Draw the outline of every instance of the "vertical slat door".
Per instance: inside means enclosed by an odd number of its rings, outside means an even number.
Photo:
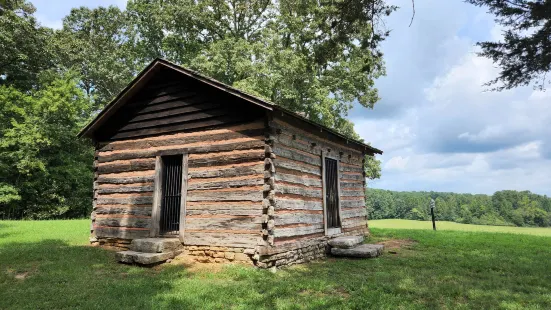
[[[327,228],[336,228],[341,227],[341,223],[339,205],[338,175],[338,164],[337,160],[327,157],[324,158],[325,172],[325,198],[326,210]]]
[[[163,181],[161,202],[159,234],[163,236],[173,235],[177,236],[179,234],[180,226],[180,213],[182,194],[182,155],[176,155],[172,156],[163,156],[163,173],[162,171]]]

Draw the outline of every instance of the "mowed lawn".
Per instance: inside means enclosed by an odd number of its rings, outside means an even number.
[[[481,232],[509,233],[518,234],[524,234],[542,236],[547,236],[551,237],[551,228],[527,227],[495,226],[481,225],[465,224],[443,221],[437,221],[436,226],[437,230],[458,231]],[[372,228],[391,229],[414,229],[431,230],[433,229],[431,221],[421,221],[397,219],[385,219],[383,220],[370,220],[368,225]]]
[[[396,228],[379,228],[389,223],[375,221],[371,222],[373,236],[369,242],[388,242],[387,250],[381,258],[367,260],[332,259],[293,267],[273,273],[242,266],[227,266],[218,271],[206,270],[173,263],[150,268],[140,268],[116,263],[113,252],[87,246],[89,225],[89,220],[51,221],[0,222],[0,309],[126,309],[130,308],[153,309],[492,309],[551,309],[551,237],[522,234],[442,230],[402,229],[408,226],[403,223]]]

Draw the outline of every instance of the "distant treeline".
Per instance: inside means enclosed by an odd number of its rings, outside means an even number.
[[[551,227],[551,198],[526,191],[514,191],[508,190],[495,192],[493,195],[448,193],[444,192],[400,192],[377,189],[367,189],[367,206],[370,219],[397,219],[430,220],[430,198],[435,199],[436,220],[486,225],[529,226]]]

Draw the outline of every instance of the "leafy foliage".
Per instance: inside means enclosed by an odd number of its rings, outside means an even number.
[[[379,98],[373,80],[385,73],[379,44],[389,33],[375,30],[377,23],[395,9],[383,0],[298,1],[242,0],[130,0],[125,11],[115,7],[75,8],[63,19],[63,28],[55,31],[38,24],[33,14],[35,9],[30,2],[23,0],[0,0],[0,103],[0,217],[7,213],[30,218],[81,217],[89,214],[92,180],[91,166],[93,150],[88,142],[75,139],[77,131],[125,86],[147,64],[158,56],[191,68],[224,82],[272,101],[351,137],[359,138],[347,116],[355,101],[371,109]],[[365,168],[369,178],[380,178],[380,161],[368,156]]]
[[[528,191],[498,191],[491,196],[487,195],[479,195],[435,192],[398,192],[376,189],[367,189],[367,206],[371,219],[397,219],[430,220],[430,213],[429,204],[431,198],[435,200],[437,220],[448,221],[471,224],[518,226],[530,226],[551,227],[551,198],[535,194]]]
[[[131,39],[133,38],[131,29],[129,29],[126,13],[113,6],[107,8],[103,7],[91,9],[83,7],[73,9],[69,15],[64,18],[62,30],[56,32],[54,44],[59,57],[58,66],[64,70],[76,70],[80,75],[80,85],[89,96],[94,96],[97,110],[118,94],[130,81],[137,71],[143,69],[135,63],[136,57]]]
[[[83,83],[99,95],[98,102],[104,103],[121,89],[138,70],[155,58],[164,58],[193,69],[228,84],[269,100],[293,111],[303,113],[307,118],[333,128],[350,137],[359,138],[347,116],[355,101],[367,108],[372,108],[379,98],[373,80],[385,73],[381,53],[377,46],[389,33],[374,30],[376,20],[391,13],[395,8],[380,0],[301,1],[292,0],[276,1],[263,0],[253,1],[238,0],[228,1],[200,0],[130,0],[124,13],[115,8],[75,9],[64,20],[63,38],[78,48],[71,49],[66,66],[74,68],[83,74]],[[380,161],[368,158],[366,169],[370,178],[380,177]]]
[[[39,26],[33,14],[36,11],[33,5],[23,0],[0,0],[0,85],[12,85],[22,90],[25,90],[36,86],[38,75],[40,72],[53,66],[53,52],[51,47],[48,43],[52,35],[53,31],[47,28]]]
[[[501,71],[498,77],[487,84],[490,85],[497,85],[493,90],[502,90],[527,85],[535,81],[537,88],[544,89],[546,84],[546,76],[551,70],[551,1],[545,0],[466,0],[466,2],[479,6],[488,7],[490,13],[496,15],[496,22],[505,27],[504,40],[500,42],[481,42],[477,44],[483,49],[480,55],[491,59],[500,67]]]
[[[0,114],[2,121],[0,128],[0,207],[0,213],[8,213],[17,208],[17,215],[32,218],[67,217],[84,216],[91,207],[91,184],[93,151],[87,141],[75,139],[76,133],[89,117],[91,110],[91,104],[82,90],[78,88],[76,79],[68,74],[42,85],[42,90],[25,93],[12,87],[0,86]]]

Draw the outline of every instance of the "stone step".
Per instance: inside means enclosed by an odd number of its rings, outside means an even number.
[[[331,248],[331,254],[335,256],[343,257],[364,258],[372,258],[380,256],[383,252],[384,246],[380,244],[362,244],[352,248],[337,248],[335,247]]]
[[[131,251],[147,253],[157,253],[172,252],[182,250],[183,246],[181,242],[178,238],[146,238],[142,239],[136,239],[132,240],[130,247]]]
[[[329,240],[328,243],[331,247],[336,248],[340,248],[345,249],[352,248],[360,244],[364,241],[364,236],[341,236],[343,237],[339,237]]]
[[[165,262],[166,261],[173,258],[180,253],[180,251],[174,252],[152,253],[147,253],[132,251],[122,251],[116,253],[116,257],[119,262],[123,263],[134,264],[132,263],[143,265],[148,265]]]

